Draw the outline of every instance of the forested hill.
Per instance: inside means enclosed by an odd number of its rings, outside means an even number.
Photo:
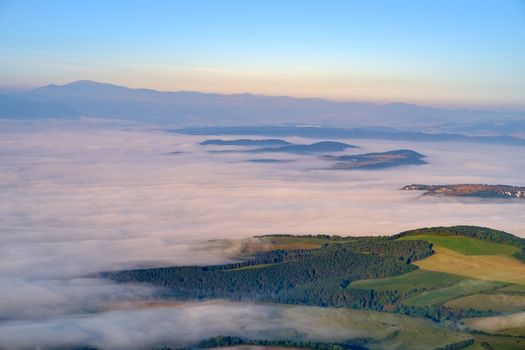
[[[497,288],[515,288],[520,294],[523,280],[514,276],[524,272],[522,264],[510,255],[524,261],[523,248],[525,240],[505,232],[476,226],[454,226],[425,228],[403,232],[389,237],[348,237],[321,235],[296,236],[292,235],[280,235],[258,236],[262,243],[261,249],[270,249],[256,253],[243,262],[223,265],[202,266],[163,267],[100,273],[98,277],[107,278],[120,283],[147,283],[159,287],[159,297],[190,300],[219,299],[343,307],[402,313],[409,315],[430,318],[437,321],[446,320],[458,321],[462,318],[496,314],[500,311],[478,307],[452,307],[446,302],[478,293],[493,293],[496,298],[508,298],[505,291],[499,292]],[[480,276],[476,271],[468,268],[487,262],[487,275]]]
[[[348,289],[347,285],[356,280],[396,276],[417,269],[411,262],[427,257],[432,254],[432,244],[422,241],[391,241],[384,238],[364,238],[343,244],[339,243],[325,244],[320,249],[304,250],[277,250],[257,254],[247,262],[227,265],[198,267],[197,266],[144,269],[101,273],[102,277],[108,278],[119,282],[143,282],[166,288],[169,296],[188,299],[223,298],[234,300],[254,300],[317,305],[353,305],[357,307],[371,307],[378,297],[374,292]]]

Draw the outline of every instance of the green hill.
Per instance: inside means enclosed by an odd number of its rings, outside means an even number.
[[[344,237],[323,235],[307,236],[276,235],[259,237],[263,251],[256,253],[243,262],[216,266],[193,266],[153,268],[101,273],[100,276],[122,283],[147,283],[163,288],[160,297],[184,299],[213,299],[244,300],[322,306],[329,306],[394,312],[440,320],[450,319],[457,320],[470,315],[477,310],[461,309],[455,302],[453,309],[444,305],[452,300],[495,290],[510,285],[525,285],[525,264],[511,256],[520,251],[523,240],[505,232],[472,226],[427,228],[409,231],[390,237]]]

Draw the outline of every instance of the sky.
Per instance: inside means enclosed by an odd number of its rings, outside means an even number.
[[[86,0],[72,1],[0,0],[0,84],[2,89],[25,89],[51,83],[59,84],[82,79],[116,83],[132,87],[145,87],[163,90],[191,90],[225,93],[247,92],[274,95],[311,96],[342,100],[363,100],[384,102],[401,101],[435,105],[516,107],[525,108],[525,0],[355,1],[114,1]]]

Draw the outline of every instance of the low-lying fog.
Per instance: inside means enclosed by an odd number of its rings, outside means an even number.
[[[403,338],[420,337],[422,330],[426,335],[426,343],[402,347],[405,349],[429,350],[435,348],[430,344],[446,341],[448,336],[456,337],[453,332],[445,332],[430,321],[392,314],[356,310],[297,306],[283,306],[268,304],[235,303],[220,301],[207,301],[209,302],[188,303],[160,308],[117,310],[97,314],[63,318],[55,318],[32,322],[23,321],[5,322],[0,329],[0,339],[14,349],[34,349],[37,342],[43,348],[54,346],[65,346],[73,344],[91,344],[104,349],[128,350],[133,349],[151,349],[156,346],[187,347],[207,338],[226,334],[233,336],[255,339],[294,339],[306,341],[311,340],[329,342],[339,342],[358,337],[387,338],[401,329]],[[386,340],[374,348],[379,349],[399,349],[400,345],[397,340]]]
[[[525,166],[524,148],[498,145],[391,142],[371,140],[337,140],[361,146],[343,153],[351,154],[405,148],[427,155],[428,165],[369,171],[325,170],[331,163],[312,156],[280,154],[208,153],[215,148],[197,144],[210,137],[185,136],[130,125],[118,126],[92,121],[29,123],[0,122],[0,320],[0,347],[13,347],[27,339],[27,332],[37,330],[42,339],[56,340],[56,334],[89,334],[82,341],[102,344],[105,334],[92,324],[114,318],[112,325],[126,322],[124,316],[88,317],[84,314],[100,311],[105,304],[123,300],[148,298],[152,290],[143,286],[125,286],[85,277],[91,273],[103,270],[155,265],[220,263],[234,256],[238,246],[234,244],[224,249],[206,241],[221,238],[245,238],[260,234],[279,233],[327,233],[345,235],[389,234],[422,226],[464,224],[488,226],[524,236],[523,214],[525,201],[460,200],[452,198],[421,197],[421,193],[397,190],[404,185],[414,183],[434,184],[479,183],[522,185]],[[143,338],[162,339],[162,334],[182,325],[178,320],[187,320],[181,316],[140,324]],[[208,323],[223,317],[215,308],[199,307],[200,317]],[[257,163],[245,161],[254,158],[277,158],[295,161],[283,163]],[[120,324],[113,329],[124,339],[133,331]],[[285,138],[296,143],[313,143],[311,139]],[[162,313],[162,309],[150,309],[151,314]],[[195,334],[180,331],[180,336]]]

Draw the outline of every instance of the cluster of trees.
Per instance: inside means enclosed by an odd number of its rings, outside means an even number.
[[[246,261],[236,263],[232,263],[227,265],[218,265],[203,267],[203,269],[207,271],[218,270],[231,270],[249,267],[249,266],[262,265],[274,264],[298,260],[306,257],[312,255],[314,251],[310,249],[295,249],[293,250],[276,250],[258,253],[251,257]]]
[[[436,348],[435,350],[459,350],[464,349],[474,344],[475,340],[476,339],[473,338],[469,339],[450,344],[444,345],[446,346]]]
[[[440,322],[444,320],[454,321],[458,321],[464,318],[473,317],[477,317],[492,316],[500,314],[500,312],[486,311],[471,309],[455,309],[449,308],[441,304],[414,306],[408,306],[403,304],[399,304],[391,311],[413,317],[421,317],[428,318],[435,321]]]
[[[522,248],[521,250],[513,254],[513,256],[519,260],[522,260],[520,261],[525,262],[525,248]]]
[[[220,336],[207,339],[200,342],[194,348],[206,348],[227,347],[242,345],[277,347],[303,348],[319,350],[367,350],[366,344],[374,342],[374,339],[370,338],[355,338],[339,343],[331,343],[311,341],[285,340],[264,340],[246,339],[238,337],[226,336]]]
[[[433,253],[432,248],[432,244],[425,241],[414,241],[416,244],[402,244],[403,241],[393,241],[383,237],[366,237],[364,238],[355,240],[355,241],[344,244],[344,248],[356,253],[373,254],[395,259],[404,263],[409,264],[413,261],[423,259],[429,256]]]
[[[271,234],[267,235],[262,235],[256,236],[254,237],[261,238],[270,238],[274,237],[287,238],[297,238],[301,239],[306,238],[310,238],[321,239],[331,241],[343,241],[357,239],[355,240],[360,239],[360,237],[342,236],[337,235],[319,234],[296,235],[290,234]]]
[[[242,345],[262,346],[271,347],[279,347],[302,348],[318,350],[367,350],[366,345],[376,343],[376,340],[372,338],[362,337],[353,338],[342,342],[335,343],[331,343],[312,341],[288,340],[263,340],[251,339],[229,336],[218,336],[204,340],[200,342],[192,348],[204,349],[209,348],[230,347]],[[442,347],[435,348],[435,350],[458,350],[466,348],[474,344],[475,338],[468,339],[449,344]],[[164,348],[161,350],[169,350]]]
[[[343,244],[335,243],[326,245],[316,250],[279,250],[256,254],[251,261],[243,263],[201,267],[193,266],[142,269],[103,273],[102,277],[109,278],[118,282],[142,282],[164,287],[168,296],[187,299],[221,298],[233,300],[252,300],[324,306],[343,306],[381,310],[387,305],[395,304],[399,297],[399,293],[395,291],[377,291],[346,288],[353,280],[390,277],[395,276],[417,269],[411,262],[432,255],[432,244],[422,241],[391,241],[384,238],[366,238]]]

